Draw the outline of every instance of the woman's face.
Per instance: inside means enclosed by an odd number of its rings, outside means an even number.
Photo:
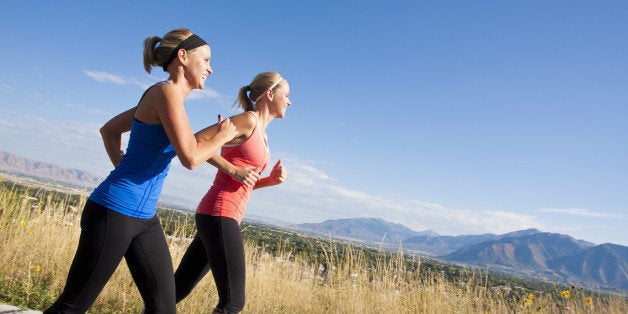
[[[197,48],[188,51],[188,61],[185,68],[186,70],[186,77],[191,86],[196,89],[203,89],[208,75],[213,73],[210,63],[211,55],[211,51],[209,45],[204,45]]]
[[[270,105],[270,110],[274,113],[277,118],[284,118],[287,109],[291,104],[289,97],[290,91],[289,85],[286,83],[281,85],[273,91],[273,97],[272,101]]]

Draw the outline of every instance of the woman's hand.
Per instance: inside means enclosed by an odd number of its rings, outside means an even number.
[[[230,175],[233,179],[243,184],[248,187],[254,187],[259,179],[260,179],[260,175],[256,172],[254,167],[244,167],[240,168],[236,168]]]
[[[248,187],[254,187],[259,179],[260,179],[260,175],[255,171],[255,168],[250,166],[246,167],[237,167],[219,155],[215,155],[208,160],[208,162],[220,170],[226,173],[232,178]]]
[[[216,136],[221,136],[225,139],[224,142],[226,143],[230,141],[234,138],[239,135],[238,131],[235,125],[236,124],[233,124],[229,118],[223,120],[221,115],[218,115],[218,127],[217,131]]]
[[[255,189],[272,186],[280,184],[284,182],[286,178],[287,174],[286,168],[281,165],[281,159],[279,159],[272,169],[268,177],[265,177],[258,180],[253,189]]]
[[[122,144],[122,134],[130,130],[131,128],[133,117],[136,110],[136,106],[114,117],[101,127],[100,132],[107,153],[114,167],[117,167],[124,155]]]
[[[275,185],[283,183],[285,181],[287,174],[287,170],[283,167],[281,163],[281,159],[279,159],[275,165],[273,167],[268,177],[269,182],[268,183],[269,187],[271,185]]]

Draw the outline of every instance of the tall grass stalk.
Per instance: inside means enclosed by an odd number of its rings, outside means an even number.
[[[553,294],[524,293],[522,298],[487,288],[486,274],[478,270],[470,270],[456,282],[447,279],[443,273],[421,271],[421,261],[419,257],[409,260],[400,250],[396,255],[381,251],[376,257],[374,263],[361,251],[348,244],[319,240],[316,244],[324,254],[304,253],[295,254],[286,241],[271,253],[265,245],[247,241],[245,245],[247,277],[245,313],[482,313],[486,312],[499,313],[513,312],[534,313],[574,312],[579,313],[626,313],[626,297],[608,295],[592,297],[577,288],[571,291],[569,298],[561,297],[561,290]],[[68,270],[77,246],[80,230],[80,213],[86,200],[85,196],[75,197],[60,197],[58,192],[34,189],[18,189],[4,182],[0,190],[0,301],[34,309],[43,309],[50,305],[63,289]],[[91,309],[92,313],[140,313],[143,307],[141,298],[123,261]],[[178,307],[179,313],[209,313],[217,302],[216,290],[210,273]],[[192,236],[189,220],[169,221],[167,217],[162,223],[170,227],[168,239],[176,268]]]

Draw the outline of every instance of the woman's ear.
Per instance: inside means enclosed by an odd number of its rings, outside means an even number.
[[[185,65],[187,63],[188,57],[188,52],[184,49],[179,49],[178,53],[178,58],[183,65]]]

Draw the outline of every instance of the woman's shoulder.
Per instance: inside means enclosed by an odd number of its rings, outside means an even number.
[[[257,124],[257,119],[256,114],[250,111],[248,111],[230,117],[230,119],[234,124],[250,129],[254,128]]]
[[[155,84],[151,86],[148,90],[153,92],[155,94],[161,96],[167,96],[176,92],[176,89],[170,84],[166,81],[162,81]]]
[[[242,137],[247,138],[249,137],[257,125],[257,118],[254,113],[250,112],[245,112],[230,117],[231,122],[235,125]]]
[[[145,92],[145,96],[152,101],[156,101],[166,103],[174,102],[175,103],[181,103],[185,97],[182,97],[181,93],[173,86],[166,81],[162,81],[155,84],[149,87]]]

